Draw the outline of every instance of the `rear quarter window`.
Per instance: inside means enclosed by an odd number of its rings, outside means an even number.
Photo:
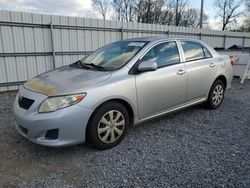
[[[203,49],[205,58],[211,58],[212,56],[208,49],[207,50],[204,46]]]

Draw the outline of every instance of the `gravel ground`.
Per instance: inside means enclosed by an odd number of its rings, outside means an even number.
[[[201,105],[182,110],[131,128],[123,142],[118,146],[112,149],[104,151],[98,151],[85,144],[64,148],[47,148],[32,143],[21,137],[14,128],[14,120],[12,112],[12,102],[16,93],[0,93],[0,178],[0,187],[250,187],[250,81],[246,81],[242,87],[239,83],[239,79],[235,79],[231,88],[227,93],[223,104],[219,110],[207,110]]]

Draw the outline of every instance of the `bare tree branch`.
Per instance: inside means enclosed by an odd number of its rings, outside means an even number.
[[[246,18],[245,19],[244,24],[240,29],[241,31],[245,31],[250,32],[250,0],[245,0],[246,9],[247,13],[248,13]]]
[[[244,13],[241,11],[240,10],[241,5],[242,5],[244,0],[215,0],[214,4],[217,9],[217,16],[219,16],[221,20],[222,24],[222,30],[223,30],[227,29],[228,25],[233,22],[236,22],[237,18]]]
[[[106,19],[107,10],[108,10],[109,1],[107,0],[92,0],[92,6],[94,10],[101,14],[104,20]]]
[[[111,6],[113,7],[114,13],[111,18],[120,21],[132,22],[134,21],[142,23],[147,23],[168,25],[172,25],[190,27],[198,27],[199,21],[199,17],[200,11],[196,9],[191,8],[187,5],[189,0],[112,0]],[[103,17],[105,20],[105,16],[107,9],[104,8],[105,3],[104,0],[92,0],[93,6]],[[209,18],[204,14],[204,24],[206,28],[206,20]]]
[[[129,22],[134,21],[135,17],[135,2],[132,0],[113,0],[113,2],[112,4],[117,16],[117,20],[121,21],[125,21]]]
[[[184,12],[187,7],[188,0],[174,0],[176,1],[172,4],[175,8],[175,25],[178,26],[180,25],[180,20],[181,22],[183,12]]]

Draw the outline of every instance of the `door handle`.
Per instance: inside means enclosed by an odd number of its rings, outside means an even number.
[[[210,66],[211,67],[215,67],[216,65],[214,63],[210,63],[209,67]]]
[[[184,70],[180,69],[179,71],[178,69],[177,75],[182,75],[186,73]]]

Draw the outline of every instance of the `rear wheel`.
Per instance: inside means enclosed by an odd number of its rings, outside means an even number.
[[[97,110],[93,115],[91,119],[87,133],[90,141],[96,148],[103,149],[108,149],[113,147],[120,143],[124,137],[126,133],[127,128],[129,124],[129,115],[126,109],[122,104],[115,102],[111,102],[105,104],[98,109]]]
[[[212,86],[210,90],[208,98],[206,102],[206,106],[211,109],[215,109],[219,108],[223,101],[224,97],[225,90],[225,86],[223,82],[220,80],[216,80]]]

